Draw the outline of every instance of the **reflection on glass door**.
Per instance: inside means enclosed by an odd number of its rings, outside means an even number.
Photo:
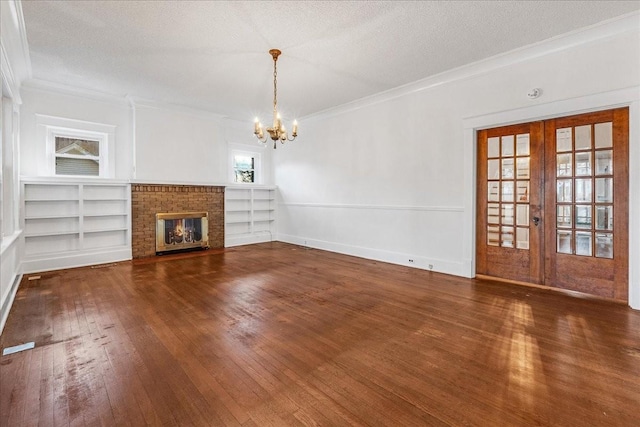
[[[613,130],[612,122],[605,122],[556,129],[556,219],[557,253],[606,258],[613,258]]]

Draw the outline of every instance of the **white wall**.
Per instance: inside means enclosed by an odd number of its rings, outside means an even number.
[[[538,105],[541,117],[556,109],[552,107],[567,100],[640,86],[640,37],[637,14],[614,22],[575,33],[466,67],[326,112],[300,121],[300,140],[277,152],[274,159],[275,181],[281,195],[278,227],[280,240],[381,260],[470,277],[475,275],[474,228],[468,224],[474,222],[475,202],[474,141],[466,139],[465,129],[471,118],[494,114],[498,125],[507,124],[509,115],[498,114]],[[632,306],[640,308],[640,277],[632,277]],[[543,96],[531,101],[525,94],[533,87],[543,88]],[[631,158],[632,168],[640,168],[640,159]],[[606,102],[599,106],[589,105],[589,109],[610,107]],[[632,116],[632,128],[637,126],[639,117]],[[631,198],[640,198],[637,185]],[[630,242],[635,249],[640,237]],[[563,115],[580,111],[568,110]],[[632,138],[631,145],[640,143]],[[580,103],[572,105],[580,110]]]

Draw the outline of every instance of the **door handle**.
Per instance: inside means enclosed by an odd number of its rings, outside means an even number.
[[[538,226],[540,221],[540,218],[536,216],[535,215],[532,219],[533,222],[535,226]]]

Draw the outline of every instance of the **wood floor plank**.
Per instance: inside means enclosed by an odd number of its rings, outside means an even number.
[[[279,426],[438,425],[640,426],[640,313],[617,303],[483,280],[465,279],[280,243],[268,243],[193,255],[166,256],[96,268],[84,268],[41,273],[41,279],[22,281],[0,342],[2,348],[33,340],[36,348],[0,358],[0,426],[28,425]]]

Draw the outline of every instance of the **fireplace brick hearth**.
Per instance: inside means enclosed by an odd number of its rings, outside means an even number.
[[[210,248],[224,248],[224,187],[218,186],[139,184],[133,184],[131,188],[132,196],[132,255],[134,259],[148,257],[156,255],[156,213],[187,212],[193,212],[197,211],[208,212],[209,218],[208,222],[209,244]]]

